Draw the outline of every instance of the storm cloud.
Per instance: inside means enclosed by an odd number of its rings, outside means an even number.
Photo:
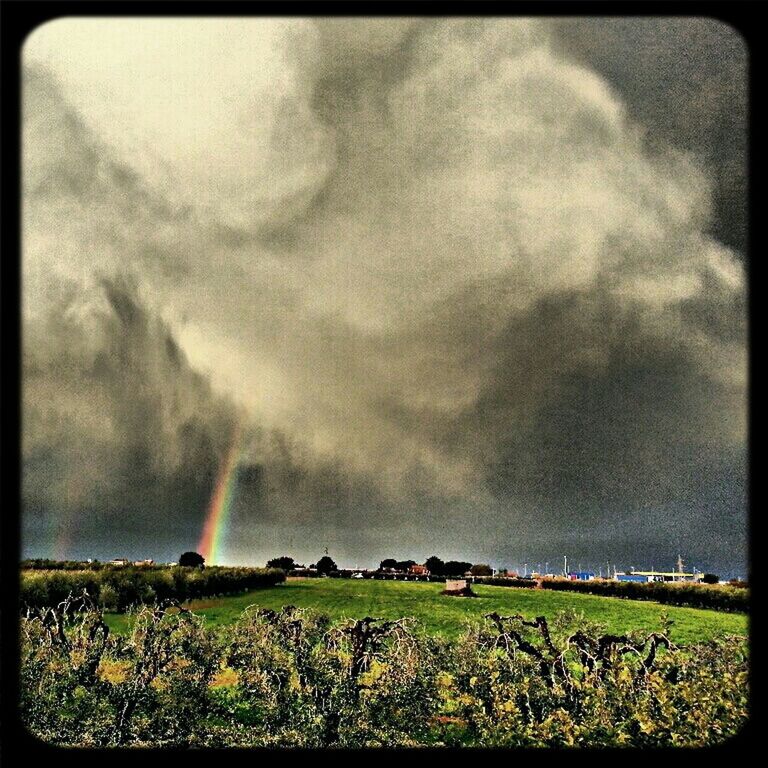
[[[51,546],[50,530],[72,527],[72,552],[172,557],[196,541],[217,470],[238,419],[247,424],[227,560],[254,563],[284,550],[311,561],[327,546],[347,564],[376,562],[379,557],[441,554],[508,565],[570,553],[595,562],[672,561],[679,551],[702,567],[739,569],[744,559],[746,503],[746,328],[743,233],[728,201],[743,205],[744,186],[713,164],[724,123],[706,123],[710,109],[677,99],[700,133],[659,127],[665,74],[680,79],[679,70],[652,67],[638,31],[605,38],[587,20],[439,19],[61,20],[42,27],[26,42],[24,94],[24,549],[32,554]],[[727,26],[692,22],[710,59],[724,52],[740,89],[739,48]],[[618,56],[648,69],[647,90],[609,66]],[[655,36],[669,57],[687,26],[681,21]]]

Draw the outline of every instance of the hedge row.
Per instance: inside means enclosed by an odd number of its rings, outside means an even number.
[[[538,584],[537,580],[512,577],[473,577],[469,579],[470,583],[497,586],[527,588],[536,588]]]
[[[65,610],[56,610],[53,617],[21,617],[18,713],[33,736],[53,745],[89,748],[340,748],[357,749],[433,747],[501,748],[562,747],[665,748],[724,746],[749,720],[749,651],[745,637],[727,637],[678,649],[666,635],[672,626],[663,622],[656,633],[608,634],[573,611],[533,620],[490,614],[455,640],[429,636],[414,621],[367,618],[334,622],[327,616],[295,607],[244,612],[234,624],[214,628],[192,613],[178,614],[143,606],[126,636],[108,632],[101,615],[90,607],[64,621]]]
[[[523,588],[538,588],[563,591],[570,591],[630,599],[654,601],[670,605],[710,609],[728,612],[747,612],[749,608],[749,590],[727,585],[713,585],[655,582],[645,583],[604,580],[580,581],[561,579],[531,579],[508,577],[467,577],[471,583],[496,586]],[[397,574],[374,573],[364,574],[365,578],[396,580],[404,580],[406,576]],[[445,582],[446,576],[422,576],[408,575],[408,580],[414,581]],[[338,571],[330,573],[332,577],[346,577],[346,573]]]
[[[101,607],[109,611],[123,612],[133,605],[168,599],[184,600],[237,593],[252,589],[273,586],[285,580],[285,573],[280,569],[209,567],[203,569],[180,567],[152,568],[127,566],[113,569],[72,571],[68,570],[25,570],[21,572],[20,601],[22,606],[38,607],[55,606],[71,594],[80,594],[84,590],[96,598]]]
[[[21,560],[20,566],[22,570],[63,570],[68,571],[113,569],[117,568],[126,567],[121,565],[114,565],[109,561],[104,562],[96,560],[89,561],[84,561],[68,560],[64,561],[41,558]],[[146,568],[162,569],[168,566],[160,563],[159,563],[150,565],[141,565]]]
[[[541,581],[541,588],[550,590],[569,591],[640,600],[649,600],[671,605],[711,609],[728,612],[747,612],[749,608],[749,590],[720,585],[715,586],[695,584],[655,582],[646,583],[614,581],[610,580],[578,581],[557,579]]]

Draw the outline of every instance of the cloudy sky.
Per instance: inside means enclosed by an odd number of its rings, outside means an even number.
[[[220,561],[248,565],[282,553],[313,562],[326,547],[341,565],[371,565],[386,556],[422,558],[435,554],[504,566],[561,561],[668,568],[680,552],[687,564],[722,572],[744,571],[746,534],[746,50],[738,34],[719,22],[703,19],[130,19],[66,18],[38,27],[25,44],[23,95],[23,547],[25,556],[174,558],[197,544],[220,465],[240,431],[234,501]]]

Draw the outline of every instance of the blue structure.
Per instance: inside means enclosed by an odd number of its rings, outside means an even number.
[[[586,581],[593,580],[596,574],[594,572],[584,571],[580,571],[578,572],[573,572],[569,573],[569,578],[572,580],[582,580]]]
[[[617,574],[615,578],[619,581],[631,582],[646,583],[649,581],[648,577],[644,575],[627,574],[623,574],[619,573],[621,574]]]

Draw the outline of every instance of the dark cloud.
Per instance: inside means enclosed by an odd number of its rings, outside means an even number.
[[[653,527],[654,519],[674,508],[703,502],[700,483],[717,467],[725,476],[743,476],[743,466],[719,466],[729,444],[735,445],[732,418],[741,411],[740,393],[707,373],[671,331],[674,321],[660,334],[648,330],[639,311],[591,296],[567,295],[548,299],[530,315],[511,323],[504,338],[507,348],[495,377],[478,399],[473,416],[478,433],[484,435],[491,450],[488,472],[495,493],[503,497],[528,497],[556,517],[569,507],[579,509],[583,520],[600,522],[618,506],[646,517],[633,528]],[[542,371],[547,376],[545,396],[521,409],[520,391],[541,385]],[[721,516],[733,515],[739,507],[719,510]]]
[[[748,47],[737,30],[713,18],[646,18],[571,18],[555,21],[558,38],[564,51],[603,75],[621,95],[633,117],[647,129],[649,145],[656,151],[672,146],[692,152],[708,167],[713,184],[713,218],[709,229],[715,237],[745,254],[747,242],[747,155]]]
[[[64,516],[52,521],[54,537],[62,536],[61,525],[72,526],[81,539],[112,541],[112,546],[146,547],[148,535],[154,546],[172,554],[181,542],[195,543],[239,414],[232,401],[212,391],[209,382],[192,368],[166,325],[142,304],[135,285],[126,277],[101,279],[102,305],[90,309],[83,306],[83,297],[72,292],[51,308],[47,323],[29,339],[24,364],[24,495],[27,532],[41,531],[40,515]],[[380,501],[376,489],[363,478],[349,478],[339,462],[317,461],[298,441],[246,422],[247,437],[237,483],[238,499],[234,524],[243,531],[279,523],[313,528],[319,516],[325,526],[342,528],[355,522],[361,506],[371,510]]]
[[[458,557],[510,565],[563,555],[631,565],[671,562],[679,550],[710,568],[738,568],[744,555],[746,494],[745,295],[741,262],[714,234],[737,243],[738,218],[727,214],[718,155],[729,122],[739,129],[738,93],[725,94],[740,65],[738,46],[697,22],[681,44],[689,63],[674,60],[672,43],[688,29],[683,22],[657,27],[494,19],[356,20],[293,21],[274,39],[287,73],[256,114],[239,89],[214,129],[216,161],[200,184],[189,183],[184,206],[151,177],[145,157],[117,159],[113,128],[86,107],[76,111],[48,73],[31,69],[25,82],[25,547],[44,548],[53,531],[74,525],[70,550],[112,556],[115,535],[144,555],[148,540],[169,559],[196,541],[221,461],[239,418],[245,427],[226,557],[252,563],[282,552],[310,561],[326,546],[347,563],[371,563],[387,555]],[[263,205],[252,204],[257,183],[235,166],[266,168]],[[183,179],[197,179],[183,146],[167,160]],[[239,184],[247,186],[231,217],[222,210]],[[725,62],[711,62],[717,45]]]
[[[84,305],[83,296],[71,291],[49,308],[44,326],[29,328],[23,370],[24,414],[24,498],[30,505],[77,512],[77,529],[86,537],[106,525],[119,542],[135,538],[140,529],[160,541],[179,534],[185,526],[198,524],[236,415],[231,404],[213,395],[207,382],[190,367],[164,324],[143,307],[130,281],[102,279],[102,303],[91,308]]]

